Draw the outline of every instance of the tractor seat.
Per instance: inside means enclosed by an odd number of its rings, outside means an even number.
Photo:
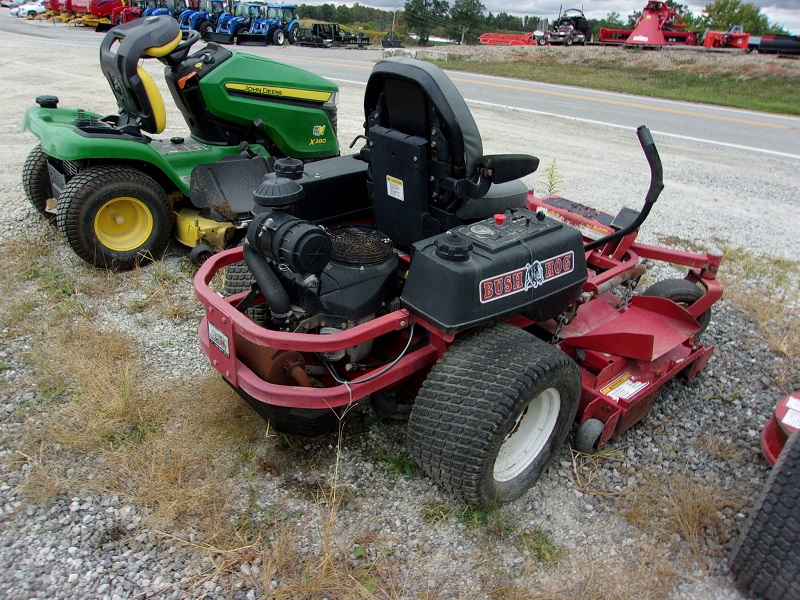
[[[117,100],[120,114],[117,126],[133,125],[149,133],[160,134],[166,126],[166,111],[163,99],[153,79],[138,63],[142,57],[161,58],[173,52],[183,38],[177,20],[166,16],[139,18],[111,29],[101,43],[100,52],[101,69],[106,77]]]
[[[377,63],[370,77],[365,94],[366,136],[369,142],[362,155],[370,164],[371,180],[377,227],[405,246],[465,222],[482,219],[506,210],[525,206],[528,188],[519,178],[534,172],[539,160],[529,155],[506,155],[484,156],[481,138],[473,117],[461,94],[443,71],[433,64],[409,58],[387,58]]]

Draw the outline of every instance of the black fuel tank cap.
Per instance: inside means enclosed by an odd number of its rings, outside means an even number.
[[[436,240],[435,245],[436,254],[440,257],[448,260],[459,261],[464,261],[468,259],[473,247],[471,241],[459,233],[450,232],[443,235]]]

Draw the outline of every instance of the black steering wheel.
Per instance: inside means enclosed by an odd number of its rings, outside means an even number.
[[[201,35],[198,31],[191,29],[182,31],[182,35],[186,37],[179,43],[173,51],[173,53],[178,53],[187,50],[195,43],[200,39]]]

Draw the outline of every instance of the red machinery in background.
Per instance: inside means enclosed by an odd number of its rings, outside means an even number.
[[[668,6],[665,2],[649,1],[643,10],[633,29],[617,29],[601,28],[598,41],[604,43],[650,46],[677,45],[685,45],[694,46],[697,42],[697,32],[686,31],[686,26],[676,11]]]
[[[727,31],[723,32],[719,31],[707,31],[703,37],[702,44],[705,47],[710,49],[715,48],[727,48],[748,50],[750,39],[750,34],[744,32],[742,25],[736,25],[730,27]]]

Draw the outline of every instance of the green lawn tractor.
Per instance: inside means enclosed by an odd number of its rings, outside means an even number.
[[[340,156],[336,131],[337,85],[303,70],[210,43],[190,55],[190,48],[200,38],[196,31],[181,32],[177,21],[169,17],[148,17],[118,26],[107,33],[100,47],[100,65],[116,98],[120,113],[106,117],[83,109],[58,108],[58,97],[43,94],[25,114],[23,126],[41,141],[27,157],[22,175],[24,191],[36,210],[54,222],[78,256],[97,267],[125,270],[161,255],[174,229],[180,242],[193,249],[190,256],[198,261],[239,241],[252,215],[252,193],[278,157],[291,157],[305,162]],[[164,102],[152,78],[138,63],[152,57],[164,63],[167,85],[190,130],[189,137],[154,138],[165,130],[166,112]]]

